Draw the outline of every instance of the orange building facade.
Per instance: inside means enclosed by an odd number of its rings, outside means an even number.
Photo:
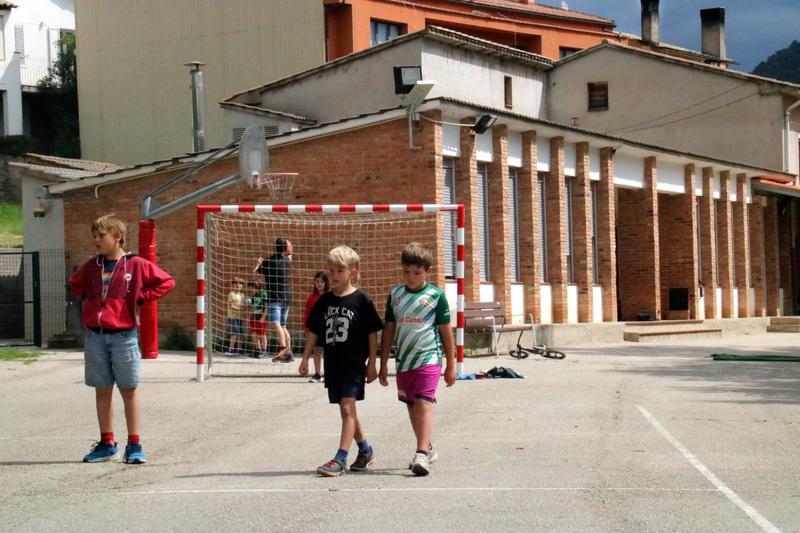
[[[439,26],[557,60],[577,51],[598,44],[607,39],[627,43],[626,38],[614,31],[615,21],[588,14],[544,5],[528,0],[325,0],[326,60],[330,61],[364,49],[397,36],[422,30],[430,26]]]

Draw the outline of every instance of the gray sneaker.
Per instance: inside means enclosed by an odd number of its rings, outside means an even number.
[[[417,452],[414,457],[411,470],[415,475],[420,476],[427,476],[430,472],[430,465],[427,453]]]

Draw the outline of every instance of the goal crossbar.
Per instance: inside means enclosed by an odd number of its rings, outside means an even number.
[[[464,357],[464,238],[465,210],[463,204],[335,204],[293,205],[257,205],[232,204],[228,205],[197,205],[196,256],[197,292],[196,359],[197,381],[204,382],[206,375],[206,340],[205,335],[206,321],[206,216],[215,213],[351,213],[426,213],[449,212],[456,213],[455,236],[455,244],[456,252],[454,270],[456,286],[456,370],[458,375],[463,375]]]

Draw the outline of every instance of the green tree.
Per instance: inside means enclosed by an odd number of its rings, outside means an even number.
[[[77,78],[75,46],[75,35],[66,33],[58,42],[58,53],[56,61],[48,68],[48,74],[38,82],[38,88],[42,94],[44,103],[47,107],[49,121],[53,137],[53,154],[63,157],[80,158],[80,141],[78,111]]]
[[[789,46],[770,55],[766,60],[758,64],[752,74],[794,83],[800,83],[800,42],[795,40]]]

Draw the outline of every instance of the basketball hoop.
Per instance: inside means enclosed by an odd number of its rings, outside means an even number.
[[[255,173],[252,174],[252,185],[254,189],[261,190],[265,185],[274,200],[285,201],[289,199],[292,193],[295,179],[299,174],[294,172],[271,172]]]

